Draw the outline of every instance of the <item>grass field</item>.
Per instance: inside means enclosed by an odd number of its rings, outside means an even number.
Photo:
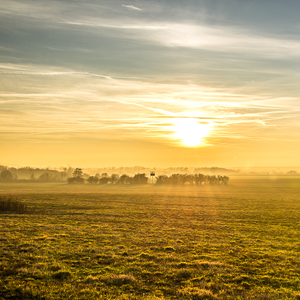
[[[230,179],[228,186],[158,187],[150,185],[141,187],[89,186],[66,185],[61,183],[47,184],[0,184],[0,195],[13,194],[22,202],[36,209],[30,213],[20,214],[12,212],[0,214],[0,299],[184,299],[300,299],[300,177],[287,178],[245,177]]]

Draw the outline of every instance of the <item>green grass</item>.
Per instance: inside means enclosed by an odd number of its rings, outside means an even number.
[[[0,184],[0,194],[12,194],[29,208],[34,207],[34,213],[0,212],[0,299],[192,299],[300,299],[300,178],[282,179],[256,178],[230,179],[229,186],[177,187],[163,187],[147,186],[141,187],[87,186],[69,186],[65,184]]]

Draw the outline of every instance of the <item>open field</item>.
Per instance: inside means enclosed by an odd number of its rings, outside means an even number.
[[[48,184],[0,184],[0,195],[13,194],[30,207],[35,207],[36,211],[28,214],[0,213],[0,299],[184,299],[300,299],[300,178],[243,177],[230,179],[228,186],[173,187],[163,186],[81,186],[58,183]]]

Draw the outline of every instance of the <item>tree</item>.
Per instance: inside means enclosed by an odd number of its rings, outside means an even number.
[[[159,175],[157,178],[156,184],[158,185],[167,184],[169,183],[169,177],[165,175]]]
[[[109,177],[101,177],[99,180],[99,184],[107,184],[109,181]]]
[[[205,182],[206,178],[205,179],[205,175],[198,173],[200,174],[195,174],[194,177],[195,183],[196,185],[200,185]]]
[[[50,176],[49,173],[45,172],[39,176],[39,180],[42,181],[49,181],[50,180]]]
[[[69,184],[83,184],[84,182],[83,173],[81,168],[76,168],[73,172],[73,177],[67,179],[67,180]]]
[[[184,184],[186,184],[193,185],[194,181],[193,175],[189,174],[185,174],[184,177]]]
[[[86,180],[91,184],[97,184],[99,180],[96,176],[91,176]]]
[[[129,176],[125,174],[123,174],[119,179],[119,184],[131,184],[132,182],[132,177]]]
[[[148,179],[145,174],[145,173],[141,174],[135,174],[133,178],[133,183],[136,184],[147,184],[148,180]]]
[[[81,168],[76,168],[73,172],[73,177],[82,177],[83,176],[83,172]]]
[[[8,182],[13,180],[13,176],[11,172],[8,170],[7,169],[3,169],[0,174],[0,177],[1,181]]]
[[[110,178],[111,185],[112,184],[117,184],[119,180],[119,175],[117,174],[112,174]]]
[[[173,174],[168,178],[164,178],[165,183],[169,183],[173,185],[176,185],[181,184],[181,179],[182,179],[180,174]]]
[[[229,180],[229,177],[227,176],[223,176],[223,184],[227,185]]]

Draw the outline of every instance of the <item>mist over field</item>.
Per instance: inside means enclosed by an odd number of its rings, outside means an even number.
[[[61,182],[43,183],[22,182],[0,183],[0,233],[2,246],[0,252],[0,296],[4,299],[63,299],[67,298],[82,299],[254,299],[299,299],[299,248],[300,242],[299,211],[300,176],[268,177],[240,177],[230,178],[228,185],[141,185],[72,185]]]

